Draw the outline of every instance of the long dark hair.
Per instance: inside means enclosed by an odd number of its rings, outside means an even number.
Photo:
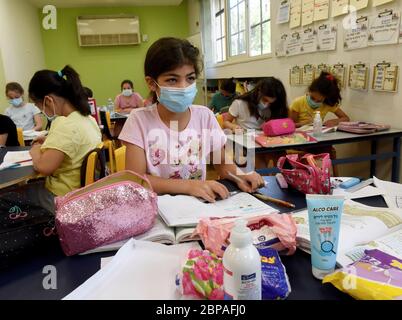
[[[334,106],[340,103],[342,99],[340,92],[340,88],[339,81],[335,76],[330,73],[322,71],[318,78],[314,80],[311,84],[308,89],[311,92],[317,92],[321,94],[324,98],[325,96],[324,103],[330,106]]]
[[[42,70],[35,73],[29,84],[29,97],[35,102],[43,102],[45,96],[52,94],[63,98],[69,101],[73,107],[83,115],[87,117],[90,113],[87,96],[83,87],[78,73],[70,66],[66,65],[62,70],[58,72],[49,70]]]
[[[263,96],[271,97],[276,99],[269,107],[271,114],[270,119],[279,119],[288,117],[288,108],[286,91],[284,86],[280,80],[273,77],[268,77],[259,81],[256,86],[253,90],[242,95],[237,99],[240,99],[247,102],[249,110],[251,116],[253,116],[257,119],[262,117],[258,111],[258,105],[260,101]]]
[[[145,76],[148,76],[152,78],[156,81],[160,75],[168,71],[173,70],[184,65],[193,65],[197,76],[199,75],[201,70],[200,55],[199,49],[191,44],[188,40],[169,37],[165,37],[158,40],[151,45],[147,52],[144,65],[144,70]],[[157,101],[156,93],[153,91],[153,103]]]

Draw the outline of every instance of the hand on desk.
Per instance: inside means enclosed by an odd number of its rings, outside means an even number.
[[[239,176],[241,178],[241,182],[240,180],[236,181],[237,184],[239,188],[243,191],[248,193],[252,193],[256,191],[265,185],[265,182],[261,175],[255,172],[252,172],[252,173]]]
[[[205,181],[193,180],[189,180],[189,194],[195,197],[204,199],[209,202],[213,203],[217,197],[224,199],[228,198],[229,192],[225,186],[220,183],[216,181],[210,180]]]
[[[41,145],[45,142],[46,138],[46,136],[39,136],[35,138],[34,138],[31,144],[32,145],[37,145],[37,144]]]
[[[330,119],[332,120],[328,120],[324,122],[324,126],[329,127],[334,127],[338,125],[339,121],[338,119]]]

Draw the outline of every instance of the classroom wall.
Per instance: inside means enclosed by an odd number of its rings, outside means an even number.
[[[29,82],[34,72],[45,67],[45,61],[40,30],[41,24],[37,16],[37,8],[25,0],[0,0],[0,82],[0,114],[8,105],[4,96],[4,86],[6,82],[17,81],[27,90]]]
[[[341,62],[349,65],[361,61],[373,65],[384,60],[398,63],[402,68],[402,44],[366,48],[347,52],[343,50],[343,39],[342,22],[345,16],[329,20],[338,23],[337,51],[333,51],[288,57],[277,58],[275,57],[244,63],[231,64],[217,67],[211,63],[212,57],[206,57],[207,66],[206,70],[207,78],[254,77],[274,76],[282,80],[287,89],[289,102],[293,99],[305,93],[307,87],[290,87],[289,82],[289,70],[291,66],[311,63],[316,65],[321,63],[332,64]],[[343,98],[342,107],[353,120],[374,121],[380,123],[386,123],[396,128],[402,128],[402,84],[399,78],[399,93],[381,93],[370,90],[366,92],[353,91],[348,88],[344,89],[342,93]],[[272,29],[272,47],[275,48],[276,41],[281,34],[289,31],[288,24],[276,25],[276,16],[280,1],[271,1]],[[349,145],[337,146],[337,150],[340,157],[366,154],[370,151],[369,144],[364,143]],[[341,175],[363,175],[368,174],[369,163],[362,164],[344,165],[339,167]],[[392,3],[375,8],[371,8],[371,0],[368,8],[358,12],[357,16],[371,14],[387,8],[397,9],[402,12],[402,0],[396,0]],[[390,161],[377,161],[378,177],[389,178],[390,166]],[[393,145],[386,143],[379,143],[379,150],[389,149]],[[206,42],[206,52],[211,52],[210,41],[207,40],[208,31],[204,36]],[[206,26],[211,24],[208,15],[203,22]],[[208,5],[208,1],[204,1],[202,6]]]
[[[161,37],[172,36],[186,38],[188,34],[188,21],[187,0],[184,0],[180,6],[117,7],[99,8],[62,8],[58,10],[58,21],[57,30],[42,30],[43,41],[46,65],[49,69],[59,70],[66,64],[73,66],[80,74],[84,84],[92,89],[99,105],[105,105],[108,98],[114,98],[119,93],[121,80],[130,79],[134,82],[135,91],[138,91],[145,99],[148,94],[144,79],[143,64],[147,50],[152,43]],[[133,14],[139,17],[141,34],[148,34],[148,41],[135,46],[92,47],[92,48],[79,47],[76,26],[76,17],[80,15],[97,15],[118,14],[122,13]]]

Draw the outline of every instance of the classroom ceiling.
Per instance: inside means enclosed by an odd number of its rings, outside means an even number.
[[[50,4],[60,8],[88,7],[92,7],[123,6],[148,6],[163,5],[167,6],[174,5],[178,5],[184,0],[28,0],[33,4],[38,7],[42,7],[48,4]]]

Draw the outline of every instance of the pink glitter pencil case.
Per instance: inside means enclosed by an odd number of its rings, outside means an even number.
[[[56,198],[56,226],[62,248],[65,254],[69,256],[87,251],[103,245],[126,239],[143,233],[151,229],[154,224],[157,213],[157,195],[153,190],[147,178],[130,171],[122,171],[106,177],[90,185]]]

